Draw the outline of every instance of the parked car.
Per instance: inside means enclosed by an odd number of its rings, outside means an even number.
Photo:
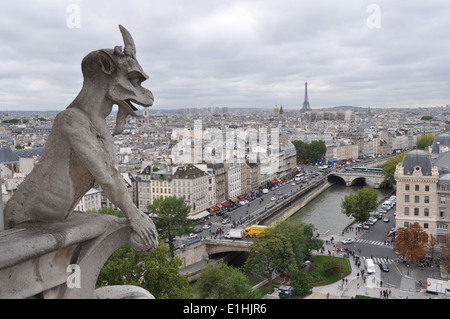
[[[354,243],[354,240],[351,238],[347,238],[343,240],[342,243],[343,244],[349,244]]]
[[[188,239],[193,239],[198,237],[199,236],[195,233],[190,233],[187,238]]]
[[[272,196],[271,201],[275,201],[276,199],[277,198],[273,197]]]
[[[211,228],[211,225],[207,224],[206,224],[202,227],[205,231],[206,230]]]
[[[390,221],[389,217],[385,217],[383,220],[383,222],[388,223]]]
[[[389,268],[386,264],[382,263],[379,264],[380,269],[384,272],[389,272]]]

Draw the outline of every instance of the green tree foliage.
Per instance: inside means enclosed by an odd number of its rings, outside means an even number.
[[[433,144],[434,139],[434,135],[430,134],[421,134],[417,139],[417,148],[422,150]]]
[[[333,259],[331,259],[325,261],[322,266],[324,272],[329,275],[340,274],[338,273],[343,273],[343,267],[341,262],[337,260]]]
[[[97,282],[97,287],[113,285],[132,285],[141,287],[152,293],[158,299],[180,299],[193,298],[193,292],[188,280],[189,274],[184,275],[180,275],[179,268],[183,262],[178,258],[170,258],[167,247],[164,243],[160,242],[159,246],[152,252],[137,255],[133,255],[131,247],[127,245],[114,252],[105,264],[100,273]]]
[[[241,270],[223,263],[219,263],[217,264],[209,264],[202,268],[201,273],[196,283],[196,289],[199,293],[199,297],[203,299],[246,299],[252,297],[252,289],[249,280]]]
[[[155,219],[154,218],[155,225],[158,230],[160,237],[168,240],[169,248],[172,257],[174,257],[174,237],[189,233],[194,231],[193,224],[187,217],[190,211],[190,207],[186,205],[183,198],[169,197],[167,198],[158,198],[153,201],[153,203],[147,206],[149,213],[157,215]]]
[[[399,163],[403,161],[404,153],[399,153],[401,154],[397,154],[394,158],[391,158],[387,161],[383,167],[382,172],[384,176],[384,179],[380,185],[380,187],[385,188],[392,188],[395,183],[395,176],[394,176],[397,165]]]
[[[320,159],[322,159],[326,152],[326,146],[324,141],[313,141],[310,143],[306,143],[302,141],[296,140],[298,141],[292,141],[292,144],[295,146],[297,154],[297,162],[315,162]]]
[[[432,117],[434,116],[424,115],[426,116],[422,116],[421,120],[424,120],[429,121],[434,118]]]
[[[250,254],[245,264],[244,268],[255,274],[266,276],[268,280],[268,284],[270,289],[272,288],[272,277],[276,272],[288,274],[296,271],[296,264],[295,257],[290,240],[286,236],[267,230],[265,232],[257,236],[249,247]]]
[[[114,209],[109,207],[107,208],[103,208],[98,210],[97,213],[102,214],[112,215],[118,217],[124,218],[125,216],[122,211],[118,210],[114,210]]]
[[[323,241],[315,236],[314,235],[315,228],[313,224],[306,224],[299,221],[284,221],[279,223],[271,230],[275,233],[283,235],[287,237],[291,242],[297,266],[299,269],[304,263],[304,261],[309,260],[312,256],[312,250],[319,250],[323,245]]]
[[[356,219],[354,220],[361,223],[368,220],[371,211],[375,211],[377,208],[377,192],[367,186],[365,186],[354,193],[345,196],[341,203],[341,212],[348,216],[352,216]]]
[[[311,275],[308,272],[304,271],[297,271],[291,276],[290,285],[293,289],[293,293],[297,295],[300,295],[305,294],[310,291],[313,287],[313,279]]]

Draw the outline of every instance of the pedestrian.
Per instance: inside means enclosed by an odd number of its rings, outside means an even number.
[[[384,282],[380,281],[380,289],[382,287],[382,283]]]
[[[382,291],[380,289],[380,298],[382,298]]]

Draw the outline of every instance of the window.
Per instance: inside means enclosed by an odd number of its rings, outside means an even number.
[[[415,191],[419,191],[420,189],[419,185],[415,185]]]
[[[405,202],[409,202],[409,195],[405,195]]]
[[[424,201],[424,203],[427,203],[428,205],[429,201],[429,196],[425,196]]]
[[[409,215],[409,207],[405,207],[404,211],[404,215]]]
[[[414,208],[414,216],[419,216],[419,208]]]
[[[429,216],[429,210],[430,209],[426,208],[424,210],[424,216],[427,217]]]
[[[414,198],[415,203],[419,203],[420,202],[419,197],[420,196],[415,196],[415,200]]]
[[[440,201],[441,204],[445,204],[446,202],[446,197],[442,197],[441,196]]]
[[[409,184],[406,184],[405,186],[405,190],[408,191],[409,191]]]
[[[425,191],[427,191],[428,192],[430,188],[429,185],[425,185]]]
[[[404,227],[408,227],[409,226],[409,222],[404,222]]]
[[[422,228],[426,229],[430,228],[428,227],[428,223],[424,223],[424,227]]]

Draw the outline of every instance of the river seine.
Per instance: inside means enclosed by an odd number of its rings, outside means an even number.
[[[344,214],[341,211],[340,205],[345,196],[363,187],[364,186],[354,186],[348,187],[341,184],[334,184],[311,201],[305,206],[289,218],[289,220],[299,220],[304,223],[309,224],[313,224],[318,232],[322,234],[328,231],[332,234],[337,234],[345,228],[345,227],[353,222],[354,218],[348,217]],[[375,189],[378,193],[378,200],[381,200],[392,191],[388,189]]]

